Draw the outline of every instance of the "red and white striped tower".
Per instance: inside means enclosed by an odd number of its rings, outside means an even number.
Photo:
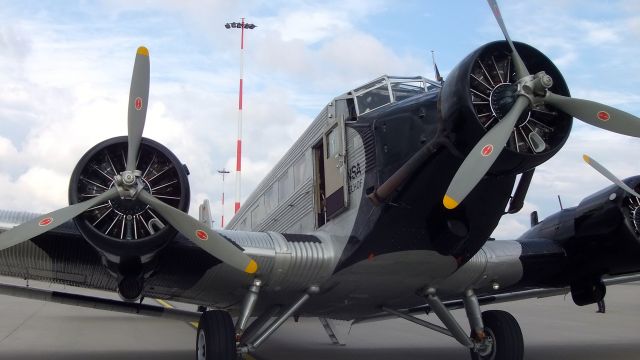
[[[234,214],[238,212],[240,207],[241,191],[241,166],[242,144],[243,97],[243,89],[244,43],[244,29],[254,29],[257,25],[245,23],[245,19],[241,18],[241,23],[228,23],[224,26],[228,29],[237,28],[241,29],[240,56],[240,71],[239,90],[238,113],[237,141],[236,148],[236,188],[235,201]]]
[[[224,215],[225,191],[224,193],[225,185],[225,175],[231,173],[224,168],[222,170],[218,170],[218,171],[222,176],[222,199],[221,197],[222,203],[221,223],[221,228],[224,228]]]

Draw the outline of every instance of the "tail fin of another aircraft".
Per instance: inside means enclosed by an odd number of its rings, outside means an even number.
[[[199,221],[205,224],[210,228],[214,227],[213,226],[213,221],[211,216],[210,203],[208,199],[205,199],[201,205],[199,207]]]
[[[435,60],[434,52],[433,50],[431,51],[432,55],[432,60],[434,68],[435,73],[436,81],[441,82],[443,82],[444,79],[443,78],[440,74]]]

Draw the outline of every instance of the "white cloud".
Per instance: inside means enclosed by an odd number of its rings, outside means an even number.
[[[384,11],[384,2],[338,1],[321,4],[309,1],[205,2],[193,1],[129,2],[117,0],[102,2],[101,9],[85,2],[85,22],[67,21],[41,10],[34,21],[0,12],[6,21],[0,28],[0,152],[3,207],[43,212],[65,205],[68,177],[78,158],[95,143],[126,132],[126,106],[135,46],[148,43],[152,56],[151,98],[145,135],[166,144],[191,170],[192,215],[203,198],[210,197],[215,218],[219,215],[222,181],[216,171],[221,168],[235,169],[238,69],[238,35],[222,26],[244,14],[259,27],[247,35],[245,58],[245,109],[243,175],[243,197],[247,196],[321,109],[332,98],[381,74],[406,75],[422,74],[430,62],[422,58],[433,38],[446,37],[447,51],[462,59],[463,53],[457,43],[465,40],[448,37],[448,27],[440,33],[407,34],[393,40],[385,39],[378,28],[361,26],[372,16]],[[638,47],[630,46],[640,32],[638,13],[630,11],[620,20],[581,19],[574,7],[592,7],[581,2],[563,1],[551,4],[504,3],[503,9],[512,37],[538,47],[556,61],[575,96],[623,107],[631,112],[640,110],[639,98],[634,92],[639,82],[640,65],[633,61],[640,55]],[[540,209],[542,218],[557,209],[555,194],[562,194],[567,206],[575,203],[607,183],[580,161],[585,151],[621,176],[639,172],[628,163],[639,150],[633,139],[615,136],[577,124],[567,146],[553,159],[537,170],[523,217],[505,220],[495,234],[514,237],[528,224],[528,210]],[[226,177],[226,220],[230,220],[233,208],[234,173]],[[475,31],[476,17],[471,17],[468,24],[446,24],[455,30],[469,26],[463,36]],[[44,180],[53,179],[48,195],[36,192],[49,184]],[[535,7],[535,21],[516,21],[529,17]],[[399,39],[412,44],[396,46]],[[490,19],[492,35],[498,31]],[[409,17],[393,20],[405,23]]]
[[[584,39],[587,43],[594,45],[617,43],[621,41],[619,34],[618,35],[619,28],[613,24],[602,22],[582,21],[577,24],[580,29],[585,32],[586,36]]]

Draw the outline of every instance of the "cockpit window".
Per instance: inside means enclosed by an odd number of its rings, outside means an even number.
[[[397,77],[383,76],[350,92],[355,96],[356,100],[357,114],[361,115],[391,103],[404,100],[426,92],[429,92],[440,88],[442,84],[420,77]]]
[[[389,91],[388,85],[385,83],[370,89],[364,93],[356,97],[360,114],[362,114],[378,108],[387,104],[391,103],[391,97]]]
[[[395,101],[400,101],[414,96],[425,92],[424,83],[420,82],[406,82],[401,83],[392,83],[391,86],[393,94]]]

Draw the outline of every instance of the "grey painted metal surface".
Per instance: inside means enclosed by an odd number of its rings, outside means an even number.
[[[514,284],[521,279],[523,270],[520,258],[522,251],[520,243],[513,241],[488,241],[469,261],[449,277],[434,282],[432,285],[438,289],[438,293],[444,296],[459,295],[469,288],[475,289],[479,292],[493,292],[492,287],[493,283],[497,283],[503,288],[508,286]]]

